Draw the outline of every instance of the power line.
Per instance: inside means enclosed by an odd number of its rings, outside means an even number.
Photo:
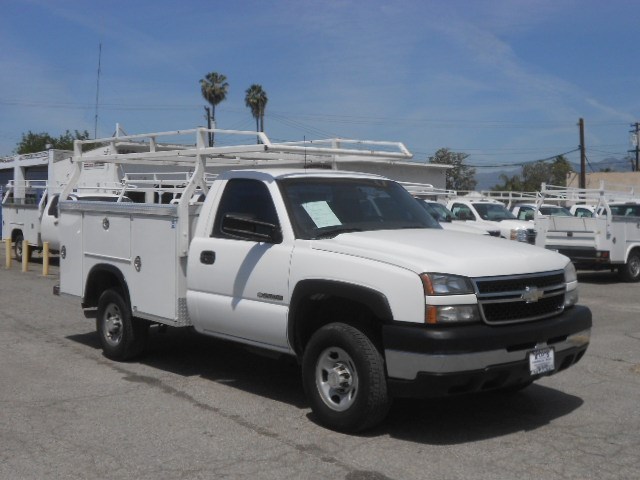
[[[530,160],[523,162],[503,164],[491,165],[467,165],[468,167],[477,168],[495,168],[506,167],[523,166],[529,164],[546,161],[554,160],[555,158],[579,151],[579,148],[575,148],[577,149],[570,150],[563,153],[555,154],[551,156],[539,159]]]

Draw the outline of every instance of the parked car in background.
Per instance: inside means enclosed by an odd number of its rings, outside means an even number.
[[[569,210],[572,215],[578,217],[583,217],[590,218],[595,215],[595,206],[591,205],[581,204],[577,204],[571,206]]]
[[[500,237],[508,239],[531,244],[535,244],[536,233],[530,222],[519,220],[499,201],[487,198],[472,198],[460,197],[449,202],[447,206],[454,215],[455,219],[466,221],[467,224],[482,228],[489,232],[495,231],[497,228]]]
[[[530,221],[535,219],[535,214],[537,210],[540,215],[549,216],[572,216],[572,213],[564,207],[552,204],[543,204],[538,207],[536,204],[528,203],[516,204],[511,209],[512,213],[520,220],[526,220]]]
[[[451,231],[455,231],[463,233],[469,233],[483,235],[499,236],[500,234],[499,230],[497,229],[490,232],[482,228],[476,227],[457,220],[453,221],[454,217],[453,213],[440,203],[436,201],[419,199],[419,202],[428,213],[437,220],[443,229]]]

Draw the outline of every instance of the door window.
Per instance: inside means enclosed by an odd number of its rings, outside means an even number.
[[[222,221],[225,215],[230,214],[252,220],[278,226],[279,224],[275,206],[267,187],[263,182],[249,179],[232,179],[227,182],[219,206],[211,236],[219,238],[234,238],[222,231]],[[269,233],[269,227],[255,224],[256,233]]]

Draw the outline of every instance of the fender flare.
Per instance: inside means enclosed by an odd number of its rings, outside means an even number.
[[[316,279],[307,279],[297,283],[292,294],[289,308],[287,326],[287,337],[292,348],[299,356],[302,352],[302,347],[296,334],[299,322],[299,315],[303,302],[310,297],[315,297],[319,299],[323,296],[335,297],[356,302],[366,306],[380,319],[381,323],[387,323],[393,320],[392,311],[386,296],[382,293],[371,288],[356,284],[332,280]]]
[[[124,296],[125,301],[130,305],[130,299],[128,285],[124,276],[120,269],[110,264],[96,264],[90,270],[86,278],[84,293],[82,299],[82,308],[89,308],[96,307],[100,294],[107,288],[100,288],[95,285],[94,278],[95,277],[101,274],[106,273],[115,278]],[[113,284],[104,285],[104,286],[113,287]]]

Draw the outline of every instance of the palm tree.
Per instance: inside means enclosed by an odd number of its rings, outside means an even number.
[[[264,116],[267,102],[268,102],[267,95],[260,84],[253,84],[246,90],[245,105],[251,109],[252,116],[256,119],[256,131],[264,132]]]
[[[211,128],[211,121],[212,119],[215,126],[215,106],[227,98],[226,97],[229,85],[225,75],[214,72],[210,72],[205,75],[205,78],[200,80],[201,90],[203,98],[211,105],[211,116],[207,109],[208,117],[208,127]],[[212,132],[209,136],[209,146],[213,146],[213,135]]]

